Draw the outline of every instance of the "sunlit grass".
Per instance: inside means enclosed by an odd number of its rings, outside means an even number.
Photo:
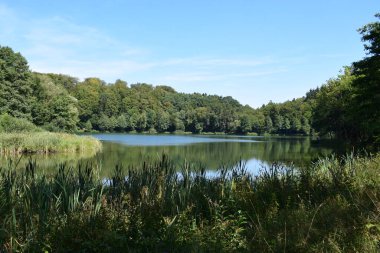
[[[40,132],[33,132],[31,133],[0,133],[0,154],[7,155],[13,154],[32,153],[71,153],[78,152],[95,153],[101,150],[101,142],[90,136],[79,136],[70,134],[62,133]]]
[[[28,153],[38,153],[42,154],[57,153],[85,153],[89,155],[94,154],[101,150],[102,146],[100,141],[90,136],[80,136],[64,133],[54,133],[45,131],[27,120],[13,117],[7,114],[2,114],[0,117],[0,155],[16,155]]]

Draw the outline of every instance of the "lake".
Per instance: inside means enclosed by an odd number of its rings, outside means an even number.
[[[68,155],[64,154],[42,155],[35,155],[31,156],[44,171],[49,171],[56,168],[56,164],[64,163],[75,166],[79,162],[91,162],[101,165],[101,174],[108,177],[112,172],[115,166],[120,164],[126,167],[139,165],[144,161],[155,159],[159,159],[163,154],[167,154],[174,163],[181,165],[185,161],[200,164],[210,171],[214,171],[222,165],[234,165],[240,160],[244,160],[248,170],[255,174],[264,166],[276,162],[282,162],[288,164],[293,163],[296,167],[307,166],[318,157],[328,155],[334,152],[340,153],[343,149],[341,146],[329,141],[316,141],[306,137],[272,137],[250,136],[206,135],[168,135],[116,134],[90,134],[104,143],[102,152],[93,157],[89,157],[85,154]],[[20,167],[31,158],[26,156],[21,158]],[[3,157],[0,162],[5,164],[5,158]]]

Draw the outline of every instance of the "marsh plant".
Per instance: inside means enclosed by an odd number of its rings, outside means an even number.
[[[54,153],[82,153],[86,152],[91,154],[95,154],[100,151],[102,146],[100,141],[90,136],[80,136],[64,133],[55,133],[43,131],[44,132],[26,133],[0,133],[0,155],[10,155],[30,153],[41,153],[45,154]]]
[[[7,114],[0,114],[0,155],[18,155],[28,153],[37,153],[41,154],[58,153],[86,153],[92,155],[96,154],[97,152],[101,150],[102,146],[100,141],[90,136],[81,136],[65,133],[58,133],[48,132],[37,126],[25,119],[13,117]]]
[[[379,174],[380,156],[357,156],[352,154],[344,157],[331,156],[317,161],[307,169],[297,169],[277,164],[263,168],[259,176],[253,176],[247,172],[243,162],[231,167],[222,166],[216,175],[210,176],[202,166],[195,164],[175,164],[165,155],[157,161],[144,162],[138,167],[125,168],[117,165],[111,178],[100,178],[98,164],[82,164],[74,168],[63,164],[56,168],[56,173],[47,175],[39,172],[36,163],[30,161],[23,170],[13,168],[18,165],[11,162],[0,171],[0,252],[213,252],[378,252],[380,248],[380,178]]]

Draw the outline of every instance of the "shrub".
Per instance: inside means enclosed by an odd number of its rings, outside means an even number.
[[[20,118],[16,118],[11,116],[7,114],[4,114],[0,115],[0,132],[10,133],[31,132],[40,132],[43,130],[42,129],[36,126],[28,120]]]

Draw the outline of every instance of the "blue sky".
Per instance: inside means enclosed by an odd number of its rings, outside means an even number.
[[[375,21],[374,14],[380,11],[379,0],[322,0],[318,1],[244,0],[227,1],[219,0],[170,1],[166,0],[154,1],[90,0],[64,1],[38,0],[0,1],[0,45],[11,47],[26,57],[32,70],[40,72],[50,72],[68,74],[79,78],[98,77],[109,83],[121,78],[129,83],[144,82],[156,85],[170,85],[178,91],[190,93],[196,92],[232,96],[242,103],[257,107],[270,101],[279,102],[302,96],[310,89],[321,85],[328,79],[337,75],[342,67],[366,56],[357,29],[367,23]]]

